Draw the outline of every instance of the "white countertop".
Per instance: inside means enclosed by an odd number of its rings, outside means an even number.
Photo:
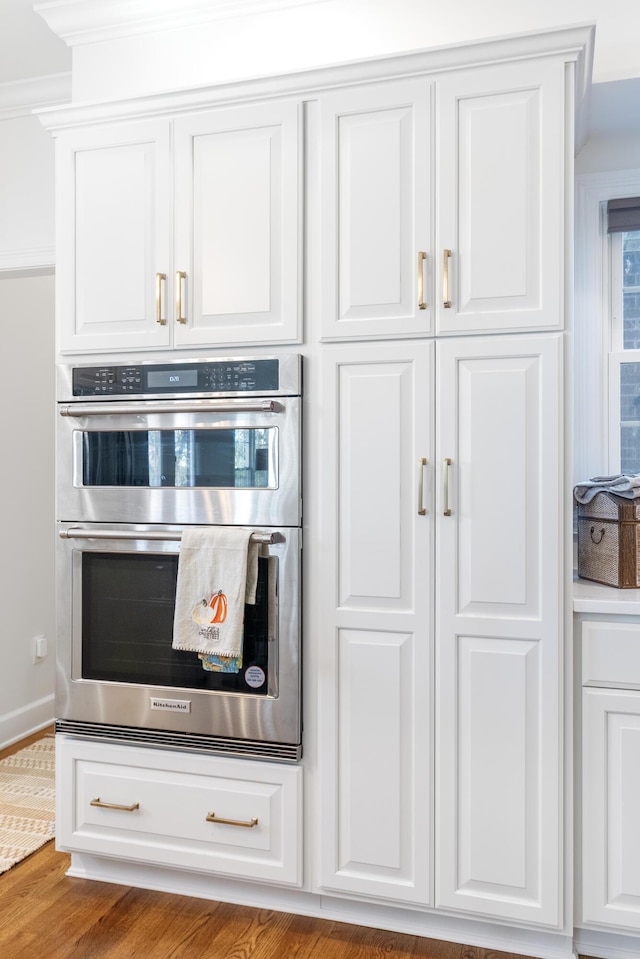
[[[582,612],[625,615],[640,615],[640,588],[628,589],[620,589],[599,584],[579,577],[574,572],[573,591],[573,608],[575,612]]]

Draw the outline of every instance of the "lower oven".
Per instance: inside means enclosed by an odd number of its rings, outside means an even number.
[[[58,588],[56,729],[94,738],[295,761],[301,756],[300,569],[300,528],[252,528],[251,534],[263,547],[260,551],[255,604],[245,606],[242,667],[235,673],[205,671],[197,653],[172,649],[172,637],[181,528],[177,526],[61,523],[58,532]]]

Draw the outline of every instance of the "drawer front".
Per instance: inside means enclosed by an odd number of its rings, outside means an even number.
[[[302,769],[274,764],[83,742],[58,736],[58,848],[192,870],[221,873],[242,878],[299,885],[301,881],[300,828],[301,788]]]
[[[581,630],[582,638],[582,685],[592,685],[631,688],[640,688],[640,623],[596,621],[583,621]]]

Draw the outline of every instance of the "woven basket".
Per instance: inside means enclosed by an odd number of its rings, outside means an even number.
[[[578,504],[578,575],[583,578],[619,588],[640,588],[640,500],[630,500],[603,491],[599,493],[587,504]]]

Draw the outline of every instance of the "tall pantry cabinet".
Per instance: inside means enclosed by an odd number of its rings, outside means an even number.
[[[564,56],[532,55],[348,88],[320,98],[322,242],[323,487],[326,530],[319,732],[322,779],[323,889],[560,930],[568,919],[563,910],[563,697],[565,545],[564,406],[565,292],[572,165],[566,130],[573,131],[573,70]]]
[[[285,862],[295,864],[287,878],[215,856],[197,878],[190,855],[170,864],[156,843],[143,870],[108,836],[97,852],[82,830],[73,853],[94,877],[149,884],[355,922],[384,923],[389,928],[534,954],[536,936],[554,958],[571,954],[569,866],[563,859],[569,790],[565,790],[565,591],[570,580],[570,522],[565,510],[565,370],[568,347],[574,118],[587,82],[592,29],[580,27],[371,60],[234,84],[52,111],[43,121],[56,133],[58,165],[58,353],[63,361],[125,355],[140,358],[300,352],[305,370],[304,630],[304,742],[287,817]],[[147,758],[128,748],[113,760],[144,780]],[[241,759],[225,761],[243,783],[261,774]],[[192,762],[216,781],[216,756]],[[159,749],[153,762],[170,771],[173,757]],[[70,742],[69,762],[87,746]]]

